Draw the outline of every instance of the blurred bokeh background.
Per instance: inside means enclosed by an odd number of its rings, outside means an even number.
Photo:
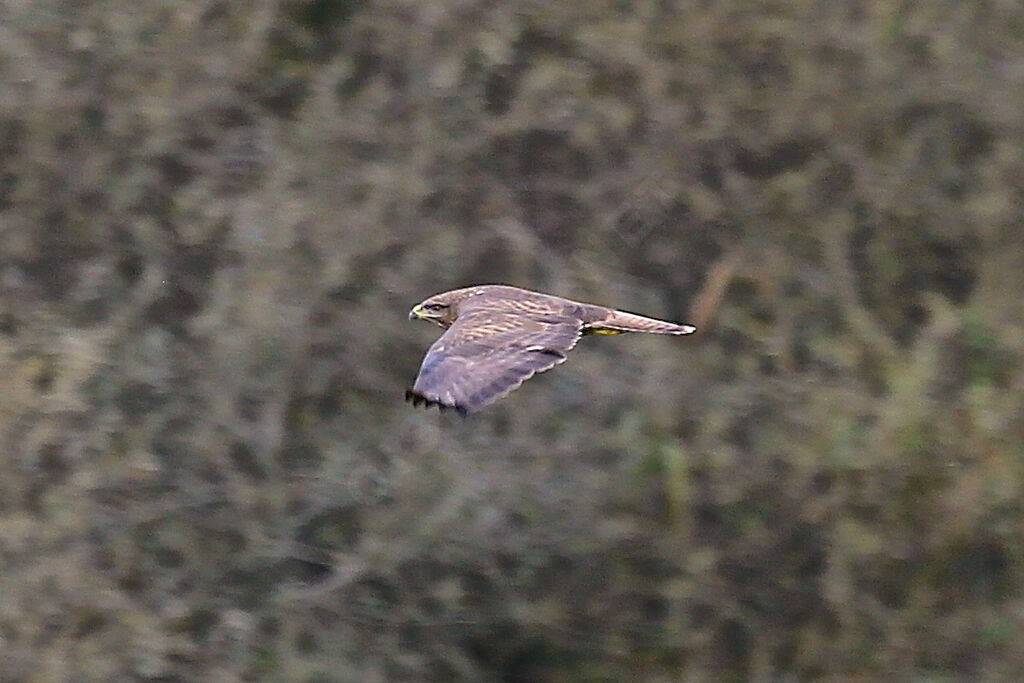
[[[543,2],[307,0],[6,1],[0,5],[0,672],[2,681],[197,680],[382,681],[389,680],[1006,680],[1024,677],[1024,10],[1018,0],[618,2]],[[437,329],[405,318],[410,305],[440,290],[501,281],[701,326],[693,338],[586,338],[567,362],[472,419],[414,410],[401,399]]]

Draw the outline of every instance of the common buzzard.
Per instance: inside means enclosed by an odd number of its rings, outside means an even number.
[[[680,335],[692,334],[696,328],[514,287],[501,285],[482,285],[436,294],[411,309],[409,318],[431,321],[447,329],[426,354],[413,387],[406,392],[406,399],[414,404],[454,409],[463,415],[476,411],[504,396],[536,373],[545,371],[566,360],[565,352],[573,348],[582,335],[639,332]]]

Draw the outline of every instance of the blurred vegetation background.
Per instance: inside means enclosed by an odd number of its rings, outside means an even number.
[[[2,681],[195,680],[383,681],[388,680],[1009,680],[1024,677],[1024,195],[1024,10],[1018,0],[547,2],[304,0],[35,1],[0,5],[0,567]],[[470,419],[411,410],[401,399],[437,329],[406,321],[409,306],[439,290],[500,281],[701,326],[691,339],[621,337],[584,340],[566,366],[533,380],[494,408]]]

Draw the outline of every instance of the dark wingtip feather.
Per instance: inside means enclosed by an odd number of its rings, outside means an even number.
[[[412,389],[408,389],[405,393],[405,400],[412,403],[415,408],[421,405],[426,409],[436,405],[441,413],[449,409],[454,409],[460,416],[465,417],[470,413],[466,406],[459,404],[448,404],[428,397]]]

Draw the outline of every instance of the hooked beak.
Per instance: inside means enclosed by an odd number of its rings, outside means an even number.
[[[422,309],[421,305],[417,304],[410,311],[408,316],[410,320],[414,320],[422,318],[423,309]]]

